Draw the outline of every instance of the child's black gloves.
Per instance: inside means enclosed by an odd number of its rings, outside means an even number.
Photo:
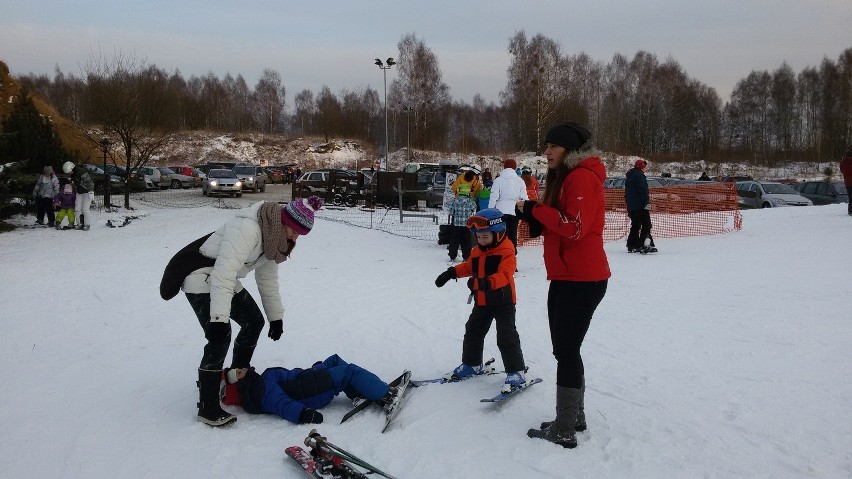
[[[439,288],[443,286],[451,279],[457,278],[456,271],[454,267],[449,267],[446,271],[442,273],[437,277],[435,281],[435,285]]]
[[[323,415],[319,412],[315,410],[306,407],[302,411],[299,416],[299,424],[319,424],[323,422]]]

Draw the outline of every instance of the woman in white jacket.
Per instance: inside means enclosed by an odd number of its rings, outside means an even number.
[[[231,342],[231,318],[241,327],[234,342],[231,368],[249,368],[252,356],[265,322],[263,314],[255,301],[239,281],[253,270],[263,309],[270,324],[268,337],[276,342],[282,335],[284,310],[279,292],[278,265],[289,257],[299,236],[307,234],[313,226],[314,212],[322,207],[322,200],[315,196],[306,199],[293,201],[283,207],[275,202],[259,202],[243,210],[216,231],[189,244],[175,255],[166,268],[161,286],[161,296],[168,300],[183,290],[204,331],[207,341],[198,371],[199,402],[198,420],[212,426],[221,426],[235,421],[236,417],[222,410],[219,400],[218,391],[225,359]]]
[[[517,241],[518,219],[515,213],[515,206],[518,201],[524,201],[529,200],[526,189],[526,185],[522,179],[518,176],[516,171],[517,165],[514,159],[508,159],[504,161],[504,169],[500,172],[498,177],[494,180],[491,190],[489,201],[489,208],[498,208],[503,214],[502,220],[506,227],[506,232],[513,244],[515,249],[515,254],[517,254]]]

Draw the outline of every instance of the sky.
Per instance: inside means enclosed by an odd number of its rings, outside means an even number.
[[[500,390],[503,374],[412,390],[391,428],[382,435],[383,415],[374,407],[339,425],[350,404],[342,394],[324,408],[322,425],[295,425],[271,415],[250,415],[237,406],[224,406],[239,419],[227,428],[213,429],[196,421],[196,370],[206,340],[184,295],[163,302],[157,290],[166,262],[179,249],[234,217],[235,209],[217,208],[196,190],[198,208],[165,208],[134,201],[134,219],[125,228],[107,228],[107,218],[121,225],[124,212],[91,211],[91,230],[20,229],[0,234],[0,296],[5,324],[0,339],[0,470],[8,478],[238,478],[309,478],[283,456],[284,447],[301,444],[312,428],[359,457],[398,478],[626,478],[823,479],[852,477],[852,396],[849,273],[851,220],[844,205],[778,208],[742,211],[742,230],[719,235],[656,239],[658,255],[628,254],[621,239],[604,244],[613,275],[583,344],[588,430],[578,434],[579,447],[570,450],[525,436],[527,430],[554,416],[556,363],[552,356],[546,313],[547,289],[541,245],[519,247],[516,322],[529,375],[544,381],[497,407],[479,402]],[[459,364],[465,322],[470,312],[464,280],[436,288],[434,278],[447,268],[446,248],[436,244],[437,224],[406,218],[405,223],[432,229],[432,241],[417,240],[390,233],[403,230],[392,212],[377,212],[372,223],[388,231],[352,226],[339,220],[370,215],[358,209],[325,209],[278,272],[285,312],[283,337],[275,343],[262,332],[252,362],[255,367],[306,367],[335,353],[389,380],[409,368],[415,380],[440,376]],[[492,328],[484,343],[485,357],[495,357],[498,370],[503,367]],[[253,273],[242,284],[259,301]],[[33,214],[11,219],[18,224],[34,224]],[[239,200],[224,199],[223,205],[250,204],[246,194]],[[172,190],[145,195],[187,194]]]
[[[370,87],[383,93],[383,74],[374,63],[374,58],[398,57],[397,43],[412,32],[436,55],[452,98],[470,103],[478,92],[486,102],[499,102],[499,92],[504,89],[509,62],[508,39],[523,29],[529,38],[539,33],[560,43],[564,54],[586,53],[593,59],[607,64],[616,53],[632,58],[638,50],[652,52],[661,62],[670,56],[679,62],[688,75],[716,89],[725,102],[736,83],[754,70],[775,70],[785,61],[797,72],[808,66],[818,66],[825,56],[835,61],[841,52],[852,45],[852,4],[847,0],[812,0],[801,2],[770,0],[723,0],[711,2],[660,0],[635,1],[513,0],[361,1],[357,0],[224,2],[186,1],[148,1],[144,2],[5,0],[0,4],[0,59],[6,62],[13,74],[50,74],[57,64],[64,73],[80,75],[87,62],[97,55],[130,54],[170,71],[179,70],[186,77],[212,72],[218,76],[242,74],[251,87],[268,67],[281,73],[289,102],[303,88],[317,92],[326,84],[334,92]],[[389,84],[395,77],[395,69],[387,71]]]

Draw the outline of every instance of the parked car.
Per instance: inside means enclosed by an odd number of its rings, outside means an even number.
[[[160,189],[169,187],[168,182],[163,183],[161,182],[162,174],[157,167],[149,166],[143,166],[138,171],[151,181],[155,187]]]
[[[448,168],[438,165],[433,166],[425,166],[418,169],[415,173],[416,174],[415,187],[418,191],[418,200],[424,200],[427,207],[432,207],[439,208],[443,206],[446,187],[446,181],[448,172],[455,170],[455,168]]]
[[[794,188],[798,193],[812,201],[814,205],[819,205],[843,203],[849,203],[849,199],[847,191],[842,181],[804,181],[795,185]]]
[[[241,197],[242,193],[242,183],[233,171],[228,169],[210,169],[201,187],[203,196],[222,194],[227,194],[232,196]]]
[[[284,171],[282,169],[275,167],[268,167],[263,169],[263,171],[266,175],[270,183],[274,184],[277,183],[285,183],[286,176]]]
[[[760,181],[741,181],[736,183],[739,200],[740,205],[745,207],[760,208],[766,208],[788,206],[802,206],[813,205],[812,201],[802,196],[788,185],[776,182]]]
[[[104,171],[101,166],[90,164],[83,164],[82,166],[88,171],[94,184],[94,192],[101,194],[104,190],[104,180],[105,176]],[[111,173],[110,178],[110,187],[111,191],[124,191],[124,184],[123,179],[119,176]]]
[[[201,186],[202,179],[192,166],[181,165],[179,166],[168,166],[168,168],[179,174],[190,176],[194,178],[194,186]]]
[[[168,186],[173,189],[190,188],[194,186],[195,182],[195,177],[185,175],[176,172],[167,167],[158,167],[161,174],[168,182]],[[161,185],[165,180],[161,177]]]
[[[232,170],[241,181],[244,190],[251,190],[256,193],[265,191],[266,177],[260,166],[254,165],[236,165]]]

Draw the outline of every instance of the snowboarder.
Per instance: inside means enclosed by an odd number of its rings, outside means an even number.
[[[639,158],[635,163],[633,168],[627,172],[625,180],[625,199],[628,215],[631,221],[631,225],[626,245],[629,253],[637,252],[642,253],[657,252],[656,247],[651,245],[650,234],[652,226],[650,214],[652,207],[650,200],[647,180],[644,173],[647,166],[646,160]]]
[[[585,385],[584,368],[580,350],[595,310],[604,297],[611,274],[603,244],[603,233],[605,221],[605,196],[603,186],[606,170],[590,140],[591,134],[583,127],[571,121],[555,125],[547,133],[544,146],[548,169],[542,201],[517,202],[518,215],[530,224],[531,236],[544,235],[544,262],[550,284],[547,303],[548,318],[554,357],[557,361],[556,387],[556,419],[541,424],[540,429],[530,429],[527,434],[532,438],[541,438],[567,448],[577,447],[576,431],[585,430],[584,399]]]
[[[435,285],[440,288],[451,279],[470,277],[466,284],[475,298],[475,304],[466,324],[463,342],[462,363],[445,377],[449,378],[462,378],[483,372],[483,356],[484,340],[490,328],[492,320],[496,320],[497,342],[507,375],[502,391],[507,392],[526,384],[525,365],[518,332],[515,325],[516,299],[514,276],[516,261],[513,244],[508,241],[503,213],[494,207],[480,211],[469,218],[467,226],[476,235],[477,243],[466,262],[450,267],[436,278]]]
[[[396,391],[370,371],[346,361],[335,354],[322,361],[315,362],[309,369],[275,367],[266,369],[261,375],[252,368],[225,369],[224,378],[226,382],[223,403],[229,405],[239,405],[247,412],[253,414],[267,413],[276,415],[295,424],[318,424],[323,422],[323,415],[317,410],[327,405],[341,392],[351,399],[362,398],[371,401],[390,402]]]
[[[204,332],[207,342],[198,370],[199,401],[198,420],[212,426],[221,426],[235,421],[236,417],[222,410],[218,398],[218,390],[225,358],[231,342],[231,318],[240,325],[240,331],[234,342],[231,368],[248,368],[259,337],[264,325],[264,316],[254,299],[238,280],[253,271],[269,326],[268,337],[277,342],[282,335],[284,311],[278,285],[278,265],[290,256],[299,237],[310,232],[314,223],[314,212],[320,209],[323,203],[319,197],[312,196],[306,199],[294,200],[283,207],[275,202],[259,202],[237,213],[235,217],[215,231],[187,245],[171,259],[165,270],[160,289],[163,299],[169,300],[183,290]]]

